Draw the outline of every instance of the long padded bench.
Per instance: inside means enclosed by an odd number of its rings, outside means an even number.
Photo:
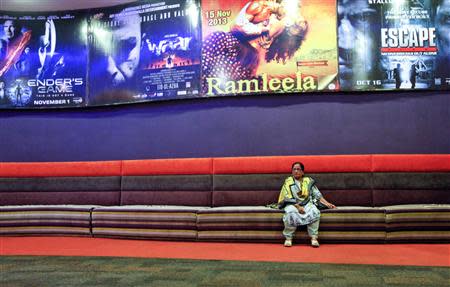
[[[292,162],[301,161],[305,164],[307,174],[315,179],[319,188],[326,198],[337,205],[338,209],[322,211],[319,237],[324,242],[450,242],[450,154],[438,155],[347,155],[325,156],[284,156],[138,160],[87,162],[21,163],[0,163],[0,234],[4,236],[55,235],[175,240],[282,242],[282,211],[267,206],[276,202],[284,178],[289,175]],[[297,231],[296,241],[307,240],[305,227]]]

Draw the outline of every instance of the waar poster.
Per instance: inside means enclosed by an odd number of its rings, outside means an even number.
[[[198,97],[200,93],[200,52],[201,46],[200,7],[198,1],[190,0],[169,0],[165,1],[142,1],[129,5],[118,6],[106,9],[92,10],[89,25],[89,44],[90,52],[89,77],[91,84],[89,90],[89,101],[91,105],[131,102],[176,99],[190,97]]]
[[[448,83],[449,54],[450,22],[450,1],[413,0],[338,0],[338,35],[340,84],[342,90],[388,90],[411,89],[429,89],[445,87]]]
[[[82,15],[74,13],[34,13],[26,14],[6,13],[0,15],[0,108],[39,108],[84,106],[86,102],[86,69],[87,57],[86,18]]]
[[[203,96],[212,96],[278,93],[298,93],[320,91],[333,91],[338,89],[338,73],[336,30],[336,0],[282,0],[272,1],[202,0],[202,34],[203,34],[201,79]]]

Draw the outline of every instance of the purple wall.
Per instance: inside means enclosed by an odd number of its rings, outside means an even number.
[[[346,94],[327,94],[231,97],[172,101],[110,107],[64,110],[16,110],[0,111],[0,161],[68,161],[191,157],[312,154],[421,153],[450,153],[450,95],[446,92],[403,92],[399,93]]]

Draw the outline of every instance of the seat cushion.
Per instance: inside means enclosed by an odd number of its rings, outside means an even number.
[[[237,206],[233,207],[217,207],[198,211],[198,236],[199,240],[235,241],[260,241],[279,242],[283,240],[282,232],[284,227],[282,219],[283,215],[283,211],[267,207],[259,206]],[[339,208],[322,212],[320,227],[320,238],[326,241],[374,241],[384,241],[385,237],[385,225],[384,210],[380,208],[360,207],[339,207]],[[308,239],[305,226],[297,228],[296,241],[304,241]]]
[[[0,235],[81,235],[90,236],[90,212],[94,206],[84,205],[23,205],[19,206],[0,206]]]
[[[171,206],[139,205],[130,205],[126,206],[106,207],[95,208],[92,213],[92,231],[94,236],[103,237],[121,237],[153,239],[174,239],[195,240],[197,236],[196,223],[197,219],[196,212],[207,207]]]
[[[321,241],[330,242],[381,242],[385,240],[386,233],[385,230],[385,214],[384,209],[375,207],[355,206],[339,206],[335,209],[322,210],[321,216],[320,229],[319,227]]]
[[[279,241],[283,238],[281,232],[283,228],[282,218],[283,212],[279,210],[262,206],[230,206],[226,207],[215,207],[198,211],[198,240],[234,241]]]
[[[450,204],[413,204],[409,205],[397,205],[384,207],[386,211],[387,235],[387,242],[402,242],[406,241],[413,242],[422,242],[426,241],[433,242],[450,242]]]

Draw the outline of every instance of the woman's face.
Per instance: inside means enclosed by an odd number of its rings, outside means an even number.
[[[299,179],[303,176],[304,173],[300,165],[301,164],[295,164],[292,169],[292,176],[293,174],[294,178]]]

